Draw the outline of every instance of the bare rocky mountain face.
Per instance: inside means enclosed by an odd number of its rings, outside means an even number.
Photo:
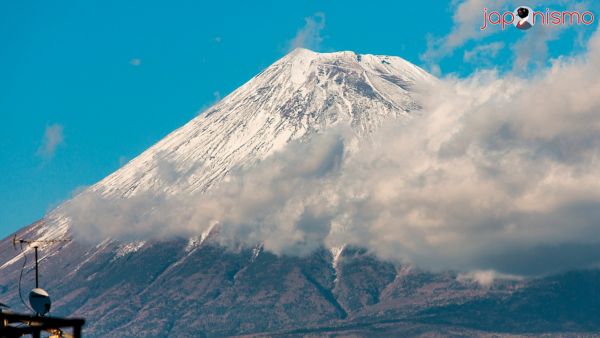
[[[215,228],[196,237],[127,241],[108,238],[98,243],[75,240],[41,246],[41,283],[54,299],[52,316],[84,316],[87,320],[84,334],[93,337],[163,337],[253,335],[362,335],[369,336],[410,335],[487,335],[491,332],[510,333],[591,332],[600,329],[599,273],[595,271],[574,272],[542,279],[519,281],[496,280],[490,285],[481,285],[452,272],[436,273],[380,260],[361,247],[324,248],[302,257],[271,254],[261,246],[232,248],[221,246],[213,240]],[[231,94],[112,174],[87,190],[108,198],[127,199],[142,194],[202,193],[209,191],[225,179],[232,169],[255,165],[294,140],[302,140],[337,125],[348,124],[359,139],[369,137],[387,119],[410,119],[418,116],[419,104],[413,88],[436,80],[421,69],[397,57],[363,55],[347,52],[321,54],[298,48],[272,65]],[[32,249],[13,250],[12,236],[0,242],[0,301],[10,305],[16,311],[26,311],[19,298],[18,282],[25,254],[29,256],[21,286],[24,296],[33,286]],[[73,238],[73,224],[63,211],[77,196],[51,212],[43,219],[17,232],[18,238],[39,239]]]

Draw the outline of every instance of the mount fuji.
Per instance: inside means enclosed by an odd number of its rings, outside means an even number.
[[[228,249],[211,240],[212,228],[193,238],[126,240],[108,237],[94,244],[76,238],[73,221],[65,211],[82,197],[78,195],[49,212],[43,219],[18,231],[15,237],[42,240],[74,238],[66,243],[51,243],[41,246],[41,282],[53,299],[53,315],[86,317],[88,323],[84,331],[85,336],[133,336],[156,337],[255,335],[417,335],[421,334],[472,335],[490,332],[541,332],[550,322],[554,331],[600,329],[599,305],[591,305],[592,312],[572,311],[580,324],[572,327],[573,317],[554,318],[550,309],[597,289],[591,281],[600,278],[594,270],[532,280],[499,280],[484,286],[453,272],[433,273],[411,266],[382,261],[363,248],[346,246],[330,250],[323,248],[301,257],[272,254],[261,246]],[[226,180],[233,170],[252,167],[294,142],[303,142],[338,125],[349,125],[358,140],[370,138],[388,120],[408,121],[420,116],[418,89],[438,80],[422,69],[398,57],[356,54],[352,52],[318,53],[305,49],[296,49],[122,167],[85,191],[110,199],[125,200],[141,195],[175,195],[183,193],[206,194]],[[0,242],[0,300],[18,311],[27,311],[19,299],[18,283],[25,255],[31,255],[31,249],[14,250],[11,236]],[[25,266],[21,290],[32,289],[30,259]],[[524,330],[518,323],[523,313],[533,318],[531,327]],[[584,283],[574,294],[570,286],[574,283]],[[477,313],[488,313],[484,320],[477,320]]]

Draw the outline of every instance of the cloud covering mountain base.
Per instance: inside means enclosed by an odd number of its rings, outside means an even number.
[[[483,270],[526,276],[594,266],[600,261],[600,141],[600,39],[597,33],[592,37],[585,55],[555,60],[551,67],[527,79],[485,70],[465,79],[448,78],[438,81],[425,90],[421,101],[423,108],[413,119],[390,121],[365,141],[343,126],[325,131],[307,140],[295,141],[256,165],[232,170],[225,181],[206,192],[171,194],[141,193],[125,198],[110,198],[91,191],[83,192],[65,205],[62,211],[71,219],[76,235],[89,241],[110,237],[126,240],[200,235],[216,225],[216,239],[223,245],[263,245],[264,249],[279,254],[304,255],[323,245],[330,248],[346,245],[365,247],[380,257],[436,270],[453,269],[464,271]]]

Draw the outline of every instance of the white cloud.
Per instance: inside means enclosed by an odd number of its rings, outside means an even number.
[[[319,50],[324,37],[320,36],[322,31],[325,27],[325,14],[321,12],[316,12],[313,16],[305,18],[305,25],[298,31],[296,35],[291,41],[289,50],[292,50],[299,47],[306,48],[313,50]]]
[[[548,42],[558,39],[559,35],[566,29],[566,26],[549,26],[537,25],[537,26],[528,31],[526,35],[512,46],[514,58],[513,63],[513,71],[522,71],[527,69],[532,66],[536,68],[545,67],[545,64],[548,59]]]
[[[56,151],[58,147],[64,144],[63,126],[59,124],[52,124],[46,126],[42,140],[41,145],[38,149],[37,152],[38,155],[46,159],[50,159],[54,156]]]
[[[128,239],[198,235],[217,223],[219,243],[229,246],[264,244],[264,249],[279,254],[305,254],[321,246],[332,248],[346,244],[364,247],[381,257],[435,270],[494,271],[471,275],[485,285],[498,274],[537,275],[597,265],[600,261],[600,179],[600,53],[600,37],[597,32],[589,42],[588,52],[581,57],[562,58],[530,78],[481,71],[466,79],[444,79],[433,85],[422,98],[423,112],[408,123],[390,122],[357,149],[345,147],[357,137],[346,129],[331,130],[307,142],[297,142],[252,167],[231,172],[228,180],[205,194],[154,195],[140,194],[127,199],[108,199],[90,192],[78,196],[65,207],[78,235],[84,238],[101,239],[107,236]],[[174,176],[169,162],[160,166],[166,182]]]
[[[505,47],[505,43],[499,41],[497,42],[491,42],[493,43],[479,45],[470,50],[464,52],[463,59],[465,62],[481,64],[487,65],[491,65],[492,60],[496,57],[499,51]]]
[[[427,49],[420,57],[426,64],[430,71],[437,75],[441,74],[439,62],[471,41],[480,41],[496,33],[502,32],[500,26],[488,26],[483,30],[479,29],[483,26],[483,10],[504,12],[511,11],[518,6],[524,4],[519,1],[513,0],[505,2],[501,2],[490,0],[466,0],[453,2],[453,27],[447,35],[440,37],[429,36],[427,40]],[[515,70],[527,69],[532,62],[535,66],[540,66],[540,60],[545,60],[547,56],[547,42],[556,39],[561,32],[569,26],[543,26],[539,24],[532,29],[524,33],[512,48],[514,57],[513,66]],[[587,7],[585,2],[573,2],[562,0],[553,0],[549,1],[533,1],[528,4],[535,10],[538,6],[542,12],[546,8],[555,5],[562,7],[566,6],[570,10],[581,10]],[[493,43],[487,44],[490,48],[499,46]],[[504,30],[514,28],[509,27]],[[466,57],[469,52],[465,52]]]
[[[428,63],[429,66],[436,66],[437,62],[447,56],[453,53],[455,49],[461,47],[468,41],[481,39],[496,31],[493,29],[480,30],[483,22],[483,8],[493,8],[499,4],[495,1],[489,0],[466,0],[461,2],[453,1],[454,10],[452,18],[453,22],[453,26],[449,34],[443,37],[436,37],[430,36],[427,41],[428,49],[421,55],[421,59]]]
[[[460,282],[474,282],[478,283],[482,287],[488,288],[492,285],[494,281],[498,279],[509,280],[519,280],[520,278],[516,276],[499,274],[493,270],[476,270],[465,273],[458,274],[457,279]]]

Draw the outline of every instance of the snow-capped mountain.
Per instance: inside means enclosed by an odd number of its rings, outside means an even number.
[[[283,147],[291,141],[308,137],[313,133],[341,123],[349,124],[358,135],[366,135],[374,131],[386,118],[411,119],[411,112],[419,108],[411,88],[435,81],[432,76],[420,68],[398,57],[356,54],[352,52],[318,53],[306,49],[298,48],[276,62],[226,97],[107,177],[88,189],[109,198],[126,198],[143,192],[174,194],[184,192],[205,191],[223,179],[232,168],[250,166]],[[37,239],[63,238],[69,230],[70,221],[62,211],[64,206],[60,206],[53,211],[33,230]]]
[[[347,325],[356,328],[383,321],[398,320],[432,307],[465,302],[477,297],[505,297],[523,286],[516,282],[502,282],[490,288],[482,288],[476,283],[462,281],[453,273],[434,274],[379,261],[360,248],[340,248],[330,251],[320,250],[307,257],[278,257],[257,247],[232,251],[205,240],[206,233],[201,238],[127,242],[109,239],[94,245],[76,241],[51,244],[41,248],[41,284],[53,295],[56,315],[78,315],[88,318],[86,336],[216,336],[273,332],[294,333],[296,329],[311,327],[319,334]],[[187,192],[204,193],[224,179],[233,168],[251,166],[296,140],[302,140],[339,124],[349,124],[358,137],[369,137],[387,118],[410,119],[418,115],[419,103],[414,89],[436,80],[431,75],[399,57],[362,55],[351,52],[317,53],[304,49],[296,49],[269,67],[232,93],[95,185],[87,190],[112,198],[129,198],[141,193],[172,194]],[[9,237],[0,243],[0,301],[22,311],[17,286],[24,252],[14,251]],[[43,219],[19,231],[16,236],[34,239],[53,239],[68,236],[72,225],[59,206]],[[31,289],[30,261],[25,270],[23,290]]]
[[[107,195],[129,196],[146,191],[173,192],[206,190],[230,171],[232,167],[249,165],[284,147],[290,141],[303,138],[312,133],[342,122],[351,124],[358,133],[372,133],[384,119],[391,117],[408,118],[411,111],[419,107],[411,92],[411,87],[433,80],[431,76],[421,69],[398,57],[361,55],[350,52],[326,53],[322,54],[299,48],[272,65],[219,102],[179,129],[169,135],[119,170],[98,183],[92,189]],[[160,175],[161,166],[166,163],[176,169],[175,179],[166,180]]]

